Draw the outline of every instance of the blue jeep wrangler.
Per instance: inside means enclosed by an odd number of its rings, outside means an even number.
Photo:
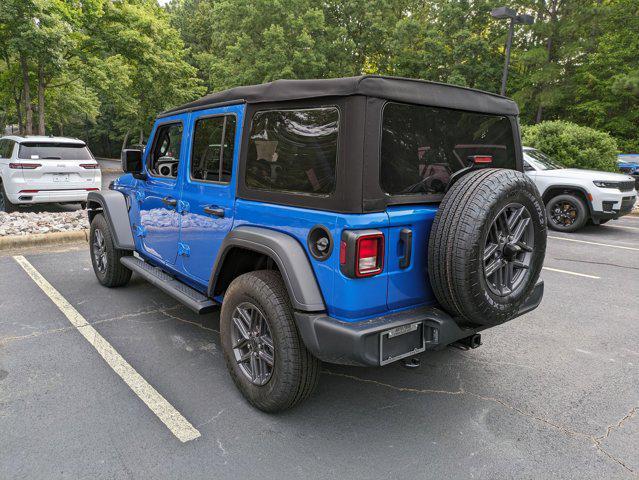
[[[320,362],[378,367],[456,342],[479,346],[479,331],[506,322],[539,306],[544,286],[539,279],[546,248],[546,224],[543,203],[533,183],[523,174],[517,105],[507,98],[465,88],[408,79],[364,76],[321,80],[283,80],[219,92],[161,114],[156,121],[145,150],[123,150],[123,174],[107,191],[91,193],[88,199],[91,259],[99,282],[108,287],[124,286],[133,271],[198,313],[206,314],[221,304],[220,339],[229,372],[241,393],[257,408],[272,412],[289,408],[309,396],[318,382]]]

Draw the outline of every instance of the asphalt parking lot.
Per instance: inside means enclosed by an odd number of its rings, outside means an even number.
[[[335,479],[392,478],[636,478],[639,474],[639,217],[629,217],[571,235],[551,233],[544,275],[547,288],[539,309],[483,334],[483,346],[470,352],[451,348],[421,357],[421,368],[410,370],[397,364],[375,370],[325,365],[320,385],[311,400],[284,414],[268,415],[252,409],[242,398],[228,377],[219,346],[217,313],[198,317],[137,277],[125,289],[103,289],[94,278],[86,246],[71,247],[59,252],[26,252],[22,260],[8,253],[0,257],[0,478],[217,478],[322,478]],[[200,435],[182,442],[97,352],[101,338]],[[27,263],[59,293],[56,303],[72,307],[60,309],[25,269]],[[63,312],[75,311],[90,324],[90,335],[73,325]]]

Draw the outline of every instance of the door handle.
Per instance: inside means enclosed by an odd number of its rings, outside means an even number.
[[[205,206],[203,209],[204,212],[208,214],[222,218],[226,215],[223,208],[221,208],[213,206]]]
[[[405,228],[400,231],[400,241],[404,246],[404,256],[400,259],[399,264],[399,268],[404,269],[410,265],[412,253],[412,230]]]
[[[162,203],[163,203],[168,206],[173,206],[173,207],[177,206],[177,200],[171,197],[167,197],[169,196],[162,198]]]

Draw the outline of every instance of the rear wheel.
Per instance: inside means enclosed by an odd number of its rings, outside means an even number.
[[[490,326],[505,322],[515,316],[534,288],[544,260],[546,243],[546,222],[542,201],[536,188],[529,178],[517,171],[501,169],[482,169],[465,175],[452,186],[441,203],[431,230],[428,253],[429,276],[436,298],[444,309],[463,324]]]
[[[11,203],[8,197],[4,188],[4,185],[0,181],[0,211],[4,212],[9,213],[13,212],[17,210],[17,206],[15,204]]]
[[[586,223],[588,219],[587,207],[581,199],[575,195],[571,194],[562,194],[553,198],[547,203],[546,208],[548,222],[548,226],[553,230],[565,232],[573,232],[583,227]]]
[[[93,219],[90,226],[90,232],[89,243],[92,263],[96,277],[103,286],[110,287],[118,287],[126,285],[131,278],[132,272],[120,263],[121,257],[133,255],[131,251],[116,248],[110,227],[103,214],[99,213]]]
[[[266,412],[276,412],[288,409],[310,396],[318,383],[320,363],[306,348],[297,331],[289,298],[280,274],[275,271],[262,270],[241,275],[232,282],[225,294],[220,317],[220,336],[227,367],[236,386],[252,405]]]

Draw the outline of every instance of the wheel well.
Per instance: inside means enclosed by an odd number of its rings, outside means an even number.
[[[570,194],[575,196],[581,199],[587,207],[589,212],[592,213],[591,203],[584,191],[578,188],[572,187],[553,187],[546,190],[543,195],[543,201],[545,205],[553,198],[559,195],[564,194]]]
[[[233,247],[224,256],[223,263],[219,270],[219,275],[214,286],[213,295],[215,296],[223,294],[233,280],[243,274],[257,270],[279,270],[277,265],[271,257],[265,254],[251,250],[239,247]]]

